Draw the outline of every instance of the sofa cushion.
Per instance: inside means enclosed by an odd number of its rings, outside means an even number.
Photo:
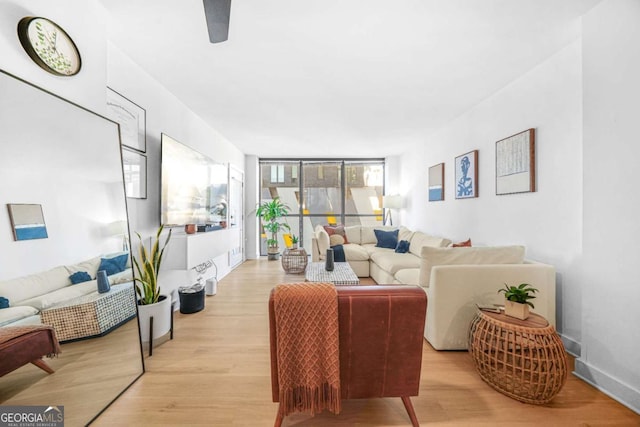
[[[345,257],[347,261],[369,261],[369,254],[365,248],[359,245],[355,244],[345,244],[343,246]]]
[[[71,285],[31,299],[26,300],[21,302],[21,305],[27,305],[35,308],[39,310],[43,310],[65,302],[97,291],[97,280],[92,280],[90,281],[81,283],[71,286]]]
[[[330,247],[336,246],[339,245],[344,245],[345,243],[344,237],[340,235],[336,234],[334,234],[329,236],[330,240]]]
[[[410,242],[411,239],[414,233],[414,232],[403,226],[400,226],[398,230],[399,230],[398,236],[398,240],[405,240]]]
[[[388,226],[361,226],[361,244],[377,244],[377,239],[374,230],[380,230],[387,231],[396,230],[398,227]]]
[[[377,240],[376,245],[378,247],[384,248],[393,249],[397,246],[398,240],[398,230],[385,231],[383,230],[373,229]]]
[[[0,294],[10,300],[12,305],[16,306],[20,305],[23,300],[29,299],[55,290],[70,285],[69,274],[65,267],[60,266],[43,272],[0,282]]]
[[[418,285],[419,281],[420,269],[418,268],[407,268],[399,270],[395,273],[394,278],[397,282],[401,284],[412,285]]]
[[[442,265],[461,265],[466,264],[470,265],[493,264],[522,264],[524,260],[525,250],[524,246],[481,247],[460,247],[436,248],[425,246],[421,251],[420,277],[419,282],[421,286],[425,287],[429,286],[431,272],[432,267]],[[500,288],[500,282],[495,285]]]
[[[346,240],[350,243],[360,244],[361,242],[361,228],[360,224],[355,226],[347,226],[344,228]]]
[[[68,270],[70,276],[74,273],[83,271],[88,273],[91,278],[95,278],[97,274],[98,268],[100,264],[100,257],[95,257],[90,259],[73,265],[68,265],[64,267]]]
[[[349,243],[348,241],[348,237],[346,236],[345,229],[343,225],[338,225],[334,226],[328,225],[323,226],[323,227],[330,237],[334,235],[338,235],[343,237],[344,241],[344,243]]]
[[[410,242],[406,240],[400,240],[396,246],[395,251],[397,253],[404,253],[408,252],[410,244]]]
[[[401,269],[412,268],[420,268],[420,259],[413,255],[396,253],[392,250],[377,251],[371,254],[371,260],[381,269],[393,275]]]
[[[70,275],[69,278],[72,284],[76,284],[85,282],[91,280],[91,276],[86,272],[84,271],[79,271]]]
[[[444,247],[448,246],[452,242],[448,239],[442,238],[428,235],[422,232],[417,231],[413,235],[410,241],[410,246],[409,251],[413,254],[417,256],[421,256],[421,248],[425,246],[432,247]]]
[[[4,326],[25,318],[38,314],[38,310],[33,307],[27,306],[15,306],[0,310],[0,327]]]
[[[105,270],[108,276],[125,271],[127,262],[129,255],[127,254],[122,254],[111,258],[101,258],[100,265],[98,268],[98,271]]]
[[[452,244],[452,247],[471,247],[472,245],[471,239],[470,238],[465,241]]]
[[[5,309],[10,307],[10,300],[4,297],[0,297],[0,309]]]

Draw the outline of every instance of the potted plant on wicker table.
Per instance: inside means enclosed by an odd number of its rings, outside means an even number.
[[[530,285],[525,283],[523,283],[518,286],[510,286],[506,284],[504,288],[498,290],[498,293],[504,293],[505,299],[505,315],[524,320],[529,317],[529,307],[536,308],[529,300],[536,298],[533,294],[538,291]]]
[[[277,260],[279,253],[278,232],[285,230],[290,230],[290,226],[285,221],[280,220],[288,214],[289,207],[282,203],[277,196],[273,199],[263,203],[256,208],[256,216],[262,219],[264,229],[271,234],[267,239],[267,252],[269,260]]]
[[[140,234],[136,232],[139,240],[139,257],[132,257],[136,269],[135,288],[138,298],[138,308],[140,331],[142,342],[150,342],[166,334],[171,329],[171,297],[161,294],[158,282],[158,276],[164,251],[171,238],[171,229],[167,235],[164,244],[160,245],[160,237],[164,227],[162,224],[158,230],[150,251],[145,247]],[[150,319],[153,318],[153,331],[151,331]]]

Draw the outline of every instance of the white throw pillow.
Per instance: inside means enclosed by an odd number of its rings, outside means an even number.
[[[452,247],[436,248],[424,246],[421,251],[421,260],[419,284],[424,287],[428,287],[430,283],[430,276],[432,267],[442,265],[475,265],[498,264],[522,264],[524,261],[525,250],[524,246],[479,247]]]

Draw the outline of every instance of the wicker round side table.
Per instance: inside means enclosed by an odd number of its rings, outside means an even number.
[[[469,334],[469,350],[481,378],[496,390],[512,398],[526,403],[537,404],[547,403],[560,391],[567,379],[567,357],[563,344],[555,330],[544,317],[532,313],[528,319],[520,320],[503,314],[479,310],[472,322]]]
[[[306,267],[308,263],[308,257],[306,252],[304,248],[299,248],[295,249],[284,249],[281,259],[282,266],[286,273],[291,274],[300,274],[305,272]]]

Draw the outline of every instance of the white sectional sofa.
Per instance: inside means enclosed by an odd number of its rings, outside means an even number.
[[[476,312],[476,305],[502,304],[505,298],[496,291],[506,284],[528,283],[537,289],[534,312],[543,316],[554,326],[556,317],[555,292],[555,270],[553,266],[526,260],[524,246],[484,247],[450,247],[451,241],[447,239],[428,235],[419,231],[413,232],[404,227],[398,228],[398,240],[408,240],[410,244],[408,253],[395,253],[394,249],[378,248],[373,229],[390,230],[394,227],[381,227],[355,226],[344,228],[348,243],[343,245],[346,259],[359,277],[371,277],[379,284],[420,285],[428,295],[428,305],[425,332],[425,337],[436,350],[466,350],[469,324]],[[312,241],[312,261],[322,261],[329,245],[329,237],[323,227],[317,226]]]
[[[13,326],[29,324],[40,324],[40,312],[53,306],[97,291],[97,283],[95,279],[102,258],[110,258],[124,254],[119,253],[95,257],[77,264],[66,266],[59,266],[43,272],[8,280],[0,281],[0,296],[9,299],[9,307],[0,309],[0,326]],[[111,285],[133,281],[132,271],[130,261],[127,261],[126,270],[108,276]],[[69,275],[77,272],[87,272],[92,280],[72,285]]]

